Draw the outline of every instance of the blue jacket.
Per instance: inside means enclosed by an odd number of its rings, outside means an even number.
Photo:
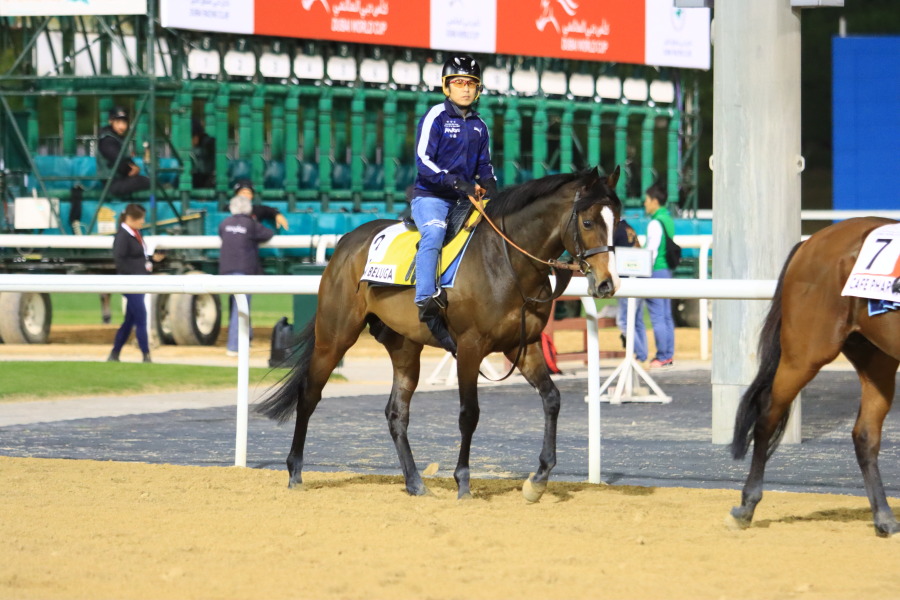
[[[489,179],[495,178],[490,155],[489,134],[486,124],[472,109],[465,118],[461,116],[456,106],[448,99],[430,109],[420,121],[417,130],[416,153],[417,175],[414,187],[414,196],[429,195],[451,200],[459,200],[460,194],[453,188],[458,179],[482,185]]]

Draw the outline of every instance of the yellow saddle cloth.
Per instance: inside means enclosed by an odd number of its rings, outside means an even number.
[[[419,231],[407,227],[402,221],[386,228],[376,235],[370,246],[366,265],[361,280],[384,285],[415,286],[415,257],[418,243],[421,238]],[[442,248],[440,259],[441,287],[452,287],[459,264],[466,248],[472,232],[480,217],[478,211],[472,211],[458,234]]]

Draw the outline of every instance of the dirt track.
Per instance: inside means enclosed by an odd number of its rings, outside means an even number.
[[[760,508],[756,527],[736,532],[723,526],[723,518],[738,496],[734,491],[587,485],[554,482],[541,504],[527,506],[518,490],[520,482],[497,480],[472,482],[476,500],[457,502],[452,479],[427,479],[434,497],[408,498],[397,478],[309,473],[306,491],[288,491],[283,471],[0,458],[4,486],[0,492],[0,538],[5,546],[0,567],[0,598],[513,598],[896,598],[900,578],[896,568],[897,542],[874,537],[865,498],[827,495],[769,493]]]

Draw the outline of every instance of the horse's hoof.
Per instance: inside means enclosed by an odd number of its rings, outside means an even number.
[[[305,489],[304,483],[302,482],[289,482],[288,488],[292,490],[301,491]]]
[[[434,496],[433,492],[425,485],[421,485],[420,487],[409,488],[405,489],[410,496],[418,497],[429,496]]]
[[[751,524],[751,520],[740,517],[736,512],[740,511],[741,507],[736,507],[724,518],[724,525],[729,529],[735,531],[747,529]]]
[[[548,484],[545,482],[538,483],[534,482],[534,473],[531,473],[524,483],[522,490],[523,495],[526,501],[530,503],[535,503],[539,502]]]
[[[875,532],[878,537],[885,538],[890,538],[894,536],[900,530],[900,526],[896,523],[890,523],[882,525],[875,524]],[[894,539],[900,539],[900,536],[898,536]]]
[[[461,501],[473,500],[473,496],[470,492],[466,492],[458,495],[458,500]]]

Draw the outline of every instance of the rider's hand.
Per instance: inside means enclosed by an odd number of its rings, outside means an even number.
[[[496,197],[498,190],[497,183],[495,178],[490,178],[483,181],[482,184],[483,189],[485,190],[484,197],[488,199],[492,199]]]
[[[132,164],[130,167],[129,174],[128,176],[130,177],[138,175],[140,171],[140,169],[136,164]]]
[[[455,181],[454,185],[454,189],[458,191],[461,195],[468,196],[477,197],[477,193],[475,184],[460,178]]]
[[[276,229],[279,228],[284,229],[286,232],[289,228],[288,225],[288,221],[284,215],[280,213],[275,215],[274,220],[276,225]]]

